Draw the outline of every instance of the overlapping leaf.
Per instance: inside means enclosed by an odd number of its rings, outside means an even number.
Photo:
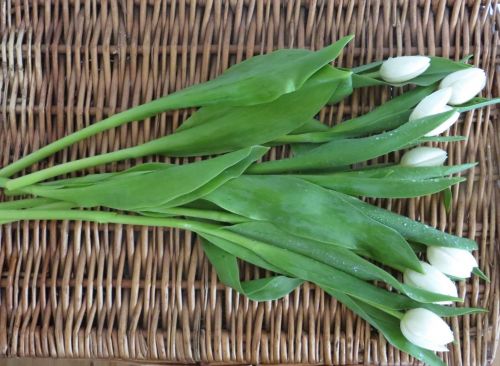
[[[163,206],[186,201],[191,201],[204,195],[230,179],[238,176],[253,162],[259,158],[268,150],[264,147],[256,146],[223,155],[216,158],[178,166],[166,165],[163,169],[151,169],[150,165],[141,170],[129,170],[127,174],[120,174],[100,180],[93,180],[94,184],[77,187],[67,187],[55,185],[36,185],[27,187],[24,191],[38,196],[72,202],[81,207],[87,207],[104,206],[117,209],[128,210],[143,210],[150,207]]]
[[[15,162],[0,170],[0,177],[8,177],[37,162],[77,142],[96,134],[132,121],[141,120],[169,110],[205,105],[246,106],[271,102],[284,94],[291,93],[301,88],[308,79],[319,70],[337,57],[353,36],[346,36],[335,43],[316,52],[298,49],[281,50],[265,55],[253,57],[230,68],[216,79],[184,89],[178,92],[116,114],[62,138]],[[329,91],[325,101],[334,93],[335,88]]]
[[[125,159],[161,153],[171,156],[183,156],[208,155],[232,151],[254,145],[263,144],[296,129],[311,119],[321,108],[326,102],[337,82],[345,77],[345,73],[326,66],[311,77],[302,88],[295,92],[286,94],[269,103],[255,106],[238,107],[224,106],[210,106],[201,109],[190,118],[200,121],[192,127],[170,135],[131,148],[65,163],[6,182],[5,186],[10,190],[15,190],[55,176],[97,165]]]
[[[204,198],[231,212],[257,220],[272,222],[282,229],[295,235],[360,251],[381,262],[397,268],[412,268],[418,271],[420,267],[418,260],[408,243],[395,231],[374,221],[350,204],[334,191],[329,191],[311,183],[293,177],[283,176],[242,176],[228,182],[211,193]]]
[[[343,195],[346,200],[363,211],[363,213],[375,220],[395,230],[408,240],[432,246],[437,246],[450,247],[472,251],[477,249],[476,242],[470,239],[452,235],[416,221],[409,219],[409,218],[375,206],[371,205],[351,196]]]
[[[266,162],[252,167],[248,172],[259,174],[278,173],[290,171],[323,169],[348,165],[367,160],[380,156],[392,151],[397,150],[423,136],[430,131],[438,126],[451,116],[454,112],[451,111],[408,122],[391,131],[369,137],[348,139],[335,139],[297,156],[290,158]]]
[[[378,168],[369,168],[364,170],[340,172],[329,174],[323,174],[309,175],[307,174],[297,175],[297,177],[330,189],[350,195],[384,198],[407,198],[421,196],[439,192],[450,186],[465,180],[465,178],[458,177],[448,178],[443,177],[470,168],[475,164],[465,164],[463,165],[446,167],[442,166],[438,167],[418,167],[390,166]]]
[[[226,285],[232,288],[251,299],[257,301],[266,301],[278,299],[286,295],[298,286],[302,284],[302,280],[279,275],[258,279],[246,281],[240,281],[239,269],[236,257],[205,239],[201,241],[203,249],[217,273],[220,281]]]

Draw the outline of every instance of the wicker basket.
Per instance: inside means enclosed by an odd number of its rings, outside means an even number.
[[[500,14],[496,2],[466,1],[301,0],[289,1],[230,0],[182,0],[169,2],[146,0],[3,0],[0,4],[0,145],[2,166],[62,136],[123,109],[214,77],[232,64],[250,56],[282,47],[319,48],[351,32],[357,36],[339,60],[340,65],[349,67],[394,55],[417,54],[441,55],[455,59],[473,53],[475,63],[486,70],[489,77],[484,96],[499,96],[497,46],[499,39]],[[22,222],[0,226],[0,354],[7,357],[53,357],[118,359],[154,362],[299,363],[410,365],[416,361],[392,347],[368,325],[315,286],[307,284],[280,301],[256,303],[221,285],[192,233],[173,230],[73,222]],[[451,163],[478,161],[479,165],[468,176],[468,181],[454,189],[452,213],[446,214],[438,196],[401,201],[384,201],[379,204],[454,233],[476,239],[480,247],[478,255],[481,268],[491,277],[491,284],[475,279],[460,283],[459,292],[466,297],[466,305],[487,307],[490,313],[451,319],[451,325],[459,340],[443,358],[450,365],[486,365],[492,358],[500,332],[498,237],[500,220],[498,211],[500,148],[498,110],[490,108],[467,113],[451,133],[469,136],[466,142],[446,145]],[[136,144],[171,132],[189,115],[189,111],[177,111],[119,128],[80,143],[33,168],[38,169],[52,164]],[[357,90],[351,98],[321,113],[321,119],[330,125],[364,112],[388,98],[388,89]],[[249,279],[260,274],[254,267],[243,265],[243,274]],[[287,152],[275,149],[270,157],[278,157]]]

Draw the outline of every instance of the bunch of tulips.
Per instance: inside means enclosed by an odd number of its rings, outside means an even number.
[[[434,352],[447,350],[446,344],[454,340],[454,335],[443,318],[484,311],[452,304],[462,302],[454,282],[475,274],[486,280],[472,252],[478,248],[473,240],[455,236],[365,202],[359,197],[404,198],[444,192],[465,179],[453,175],[474,167],[474,163],[445,166],[446,151],[425,145],[429,143],[461,141],[467,137],[441,135],[459,120],[459,114],[500,101],[476,97],[488,82],[484,71],[466,64],[467,60],[453,61],[438,57],[414,56],[397,57],[351,69],[333,67],[332,63],[352,37],[346,37],[321,50],[285,49],[254,57],[232,67],[215,79],[185,89],[109,117],[62,138],[0,169],[0,186],[10,199],[0,204],[0,220],[3,224],[20,220],[73,220],[180,228],[193,231],[200,237],[203,248],[222,282],[255,301],[277,300],[306,281],[314,282],[376,328],[396,347],[431,365],[441,365],[441,360]],[[71,161],[28,173],[30,166],[77,142],[111,128],[170,110],[197,106],[197,111],[172,134],[132,147]],[[335,104],[347,97],[357,88],[382,85],[395,89],[410,84],[405,92],[365,114],[329,127],[314,118],[326,104]],[[148,155],[181,156],[203,156],[207,158],[188,164],[144,163],[126,170],[95,174],[63,175],[109,163]],[[268,277],[247,281],[240,280],[238,258],[268,271]],[[261,161],[272,146],[291,145],[292,156],[273,161]],[[407,149],[398,163],[368,165],[362,163],[401,149]]]

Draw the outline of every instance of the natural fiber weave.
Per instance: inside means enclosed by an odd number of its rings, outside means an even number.
[[[500,13],[496,1],[427,1],[339,0],[333,1],[185,0],[175,1],[103,0],[1,0],[0,5],[0,162],[2,166],[79,128],[121,110],[216,76],[230,65],[252,55],[283,47],[319,48],[353,32],[356,36],[338,62],[346,68],[395,55],[416,54],[442,55],[456,60],[473,53],[475,64],[485,69],[489,80],[483,95],[498,98]],[[378,364],[408,365],[416,362],[390,345],[364,322],[313,285],[307,284],[280,301],[255,303],[221,285],[193,235],[179,230],[92,224],[84,222],[24,222],[0,226],[0,354],[6,356],[103,358],[179,362]],[[450,164],[476,161],[480,163],[468,176],[468,181],[453,189],[453,209],[447,215],[438,195],[418,199],[380,202],[383,206],[479,242],[479,265],[491,277],[491,284],[474,278],[458,286],[466,305],[486,307],[490,313],[450,319],[458,341],[443,358],[450,365],[485,365],[491,360],[498,340],[500,303],[498,243],[500,217],[498,208],[500,147],[498,110],[490,108],[467,113],[451,132],[468,136],[467,142],[443,145],[448,149]],[[172,132],[190,113],[182,110],[118,128],[76,145],[35,168],[129,146]],[[321,113],[321,119],[330,124],[364,112],[390,97],[388,89],[357,90],[351,98]],[[251,266],[243,265],[244,277],[251,278],[263,274]],[[285,153],[277,149],[270,158]],[[115,170],[123,165],[106,167]]]

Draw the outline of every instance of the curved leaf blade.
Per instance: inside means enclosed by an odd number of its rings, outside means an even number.
[[[239,269],[236,257],[220,248],[206,239],[202,239],[202,246],[205,253],[216,270],[219,280],[226,285],[234,289],[254,301],[269,301],[278,299],[286,295],[302,284],[303,280],[282,276],[274,276],[248,281],[240,281],[240,276]]]
[[[132,172],[128,174],[117,175],[113,177],[89,186],[72,188],[61,188],[42,185],[26,186],[25,191],[38,196],[56,199],[74,203],[82,207],[88,207],[103,206],[111,208],[127,210],[139,210],[168,204],[171,201],[187,195],[191,195],[205,185],[236,165],[240,163],[246,165],[230,172],[237,176],[249,165],[260,157],[266,152],[267,148],[258,146],[248,148],[211,159],[189,164],[177,166],[170,166],[166,169],[147,171]],[[226,180],[232,176],[222,175]]]
[[[256,174],[283,173],[281,172],[321,169],[348,165],[368,160],[399,149],[421,137],[442,123],[452,115],[455,111],[449,111],[409,122],[404,124],[396,129],[391,131],[369,137],[349,139],[335,139],[303,154],[291,158],[267,162],[255,165],[249,169],[249,173]]]
[[[446,178],[419,180],[409,180],[385,178],[364,178],[345,176],[340,176],[332,175],[298,175],[297,177],[319,185],[323,187],[353,196],[360,196],[380,198],[409,198],[433,194],[441,191],[455,184],[462,182],[465,178],[456,177],[454,178]]]
[[[360,211],[356,209],[335,192],[324,189],[314,184],[289,176],[249,176],[245,175],[230,181],[203,198],[229,211],[252,219],[271,222],[282,229],[295,235],[360,251],[368,254],[373,258],[396,268],[410,268],[420,271],[420,264],[414,252],[405,240],[395,231],[369,218]]]
[[[363,213],[382,224],[392,228],[401,234],[405,239],[431,246],[439,246],[463,249],[471,251],[477,249],[477,244],[473,240],[452,235],[416,221],[410,219],[406,217],[378,207],[371,205],[351,196],[345,195],[345,199],[363,211]]]

